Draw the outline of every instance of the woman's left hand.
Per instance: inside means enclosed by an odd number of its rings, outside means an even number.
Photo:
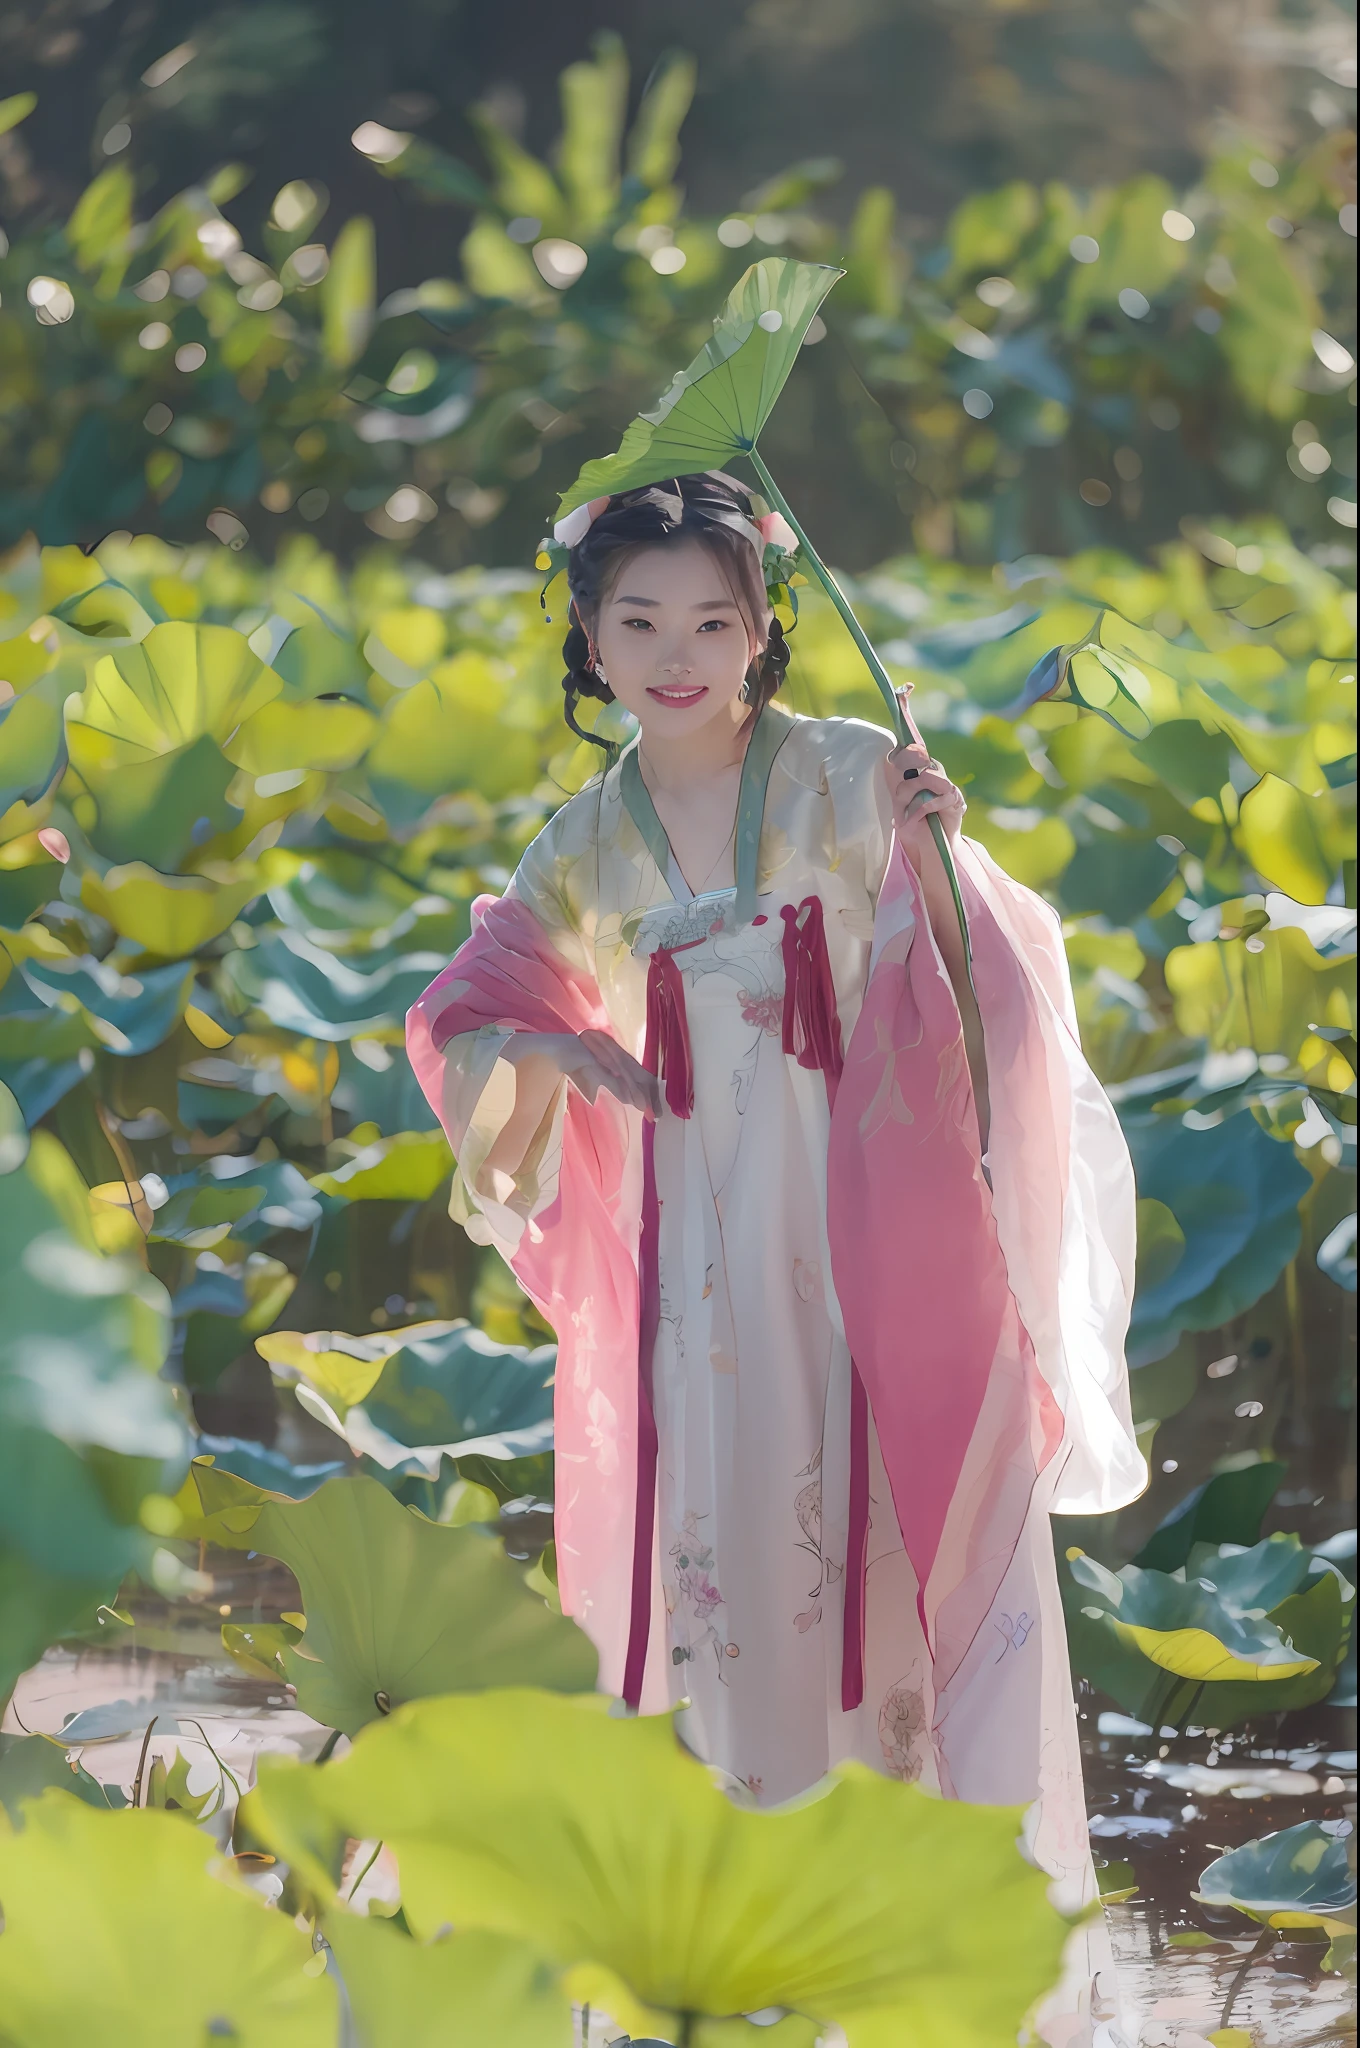
[[[966,803],[962,792],[950,779],[938,761],[931,758],[923,745],[907,744],[894,749],[885,760],[896,837],[917,870],[926,851],[934,842],[927,820],[932,813],[940,815],[951,846],[958,843]]]

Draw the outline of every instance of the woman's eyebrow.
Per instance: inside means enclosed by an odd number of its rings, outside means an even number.
[[[613,599],[613,604],[636,606],[647,608],[660,608],[661,601],[628,594],[621,594]],[[692,609],[711,611],[739,609],[734,600],[728,599],[698,600]]]

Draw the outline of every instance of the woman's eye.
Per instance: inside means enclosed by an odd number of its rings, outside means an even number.
[[[625,627],[639,627],[649,631],[653,630],[652,623],[647,619],[639,617],[637,618],[626,619],[622,622]]]
[[[710,619],[703,623],[698,630],[702,632],[725,629],[727,622],[720,619]]]

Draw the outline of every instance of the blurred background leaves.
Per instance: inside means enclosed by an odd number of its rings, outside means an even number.
[[[128,16],[49,2],[10,13],[6,52],[40,90],[0,142],[10,253],[0,264],[6,477],[0,535],[88,543],[118,524],[274,548],[299,523],[347,553],[373,532],[420,548],[439,568],[525,560],[555,495],[704,340],[711,312],[749,258],[775,249],[848,267],[802,375],[773,423],[769,458],[798,502],[814,491],[846,566],[868,565],[906,546],[973,561],[1106,544],[1141,550],[1212,514],[1270,511],[1314,545],[1340,547],[1354,521],[1352,77],[1341,18],[1321,3],[1232,41],[1231,61],[1207,18],[1079,1],[1059,11],[857,0],[824,23],[800,0],[760,0],[736,16],[706,0],[686,20],[704,66],[672,47],[661,8],[627,7],[616,28],[535,5],[510,28],[441,4],[386,9],[153,4]],[[87,137],[92,183],[75,183],[74,129]],[[774,175],[794,134],[809,153]]]

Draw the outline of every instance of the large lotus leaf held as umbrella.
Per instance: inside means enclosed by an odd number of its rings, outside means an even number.
[[[734,289],[716,321],[713,337],[685,370],[679,371],[655,407],[631,423],[616,454],[587,463],[560,503],[560,516],[594,499],[674,477],[722,467],[729,460],[753,450],[824,299],[844,271],[772,256],[750,267]]]

